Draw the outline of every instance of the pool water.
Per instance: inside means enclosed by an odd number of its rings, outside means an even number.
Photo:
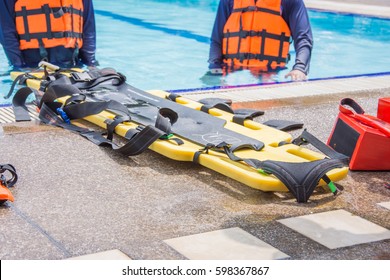
[[[145,90],[153,89],[180,90],[265,83],[286,81],[283,76],[290,70],[284,70],[274,75],[254,76],[248,71],[239,71],[223,77],[212,77],[205,75],[208,65],[209,40],[219,0],[189,0],[185,1],[173,0],[158,1],[148,0],[139,1],[134,0],[110,1],[94,0],[97,30],[97,57],[102,67],[113,67],[127,76],[128,83]],[[310,10],[309,15],[313,31],[314,43],[309,79],[314,79],[390,72],[390,20],[353,15],[347,15]],[[11,82],[7,76],[1,76],[0,81],[0,95],[4,95],[8,90]],[[4,53],[0,49],[0,74],[9,71]],[[287,66],[291,70],[295,57],[294,49],[291,49],[292,59]],[[5,101],[0,96],[0,103],[9,103],[9,100]]]

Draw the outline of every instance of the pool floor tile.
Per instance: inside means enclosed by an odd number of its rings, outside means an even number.
[[[132,260],[128,256],[119,250],[115,249],[113,250],[112,250],[91,254],[69,258],[69,260]]]
[[[379,203],[377,204],[385,208],[390,210],[390,202],[381,202],[383,203]]]
[[[389,230],[362,218],[354,215],[344,210],[337,210],[327,212],[302,216],[298,217],[283,219],[277,221],[288,227],[317,242],[331,249],[333,249],[382,240],[390,239],[390,232]]]
[[[167,240],[163,241],[190,260],[261,260],[284,259],[289,257],[289,256],[280,251],[245,231],[236,227],[187,236]]]

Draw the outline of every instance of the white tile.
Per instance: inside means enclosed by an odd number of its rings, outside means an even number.
[[[383,203],[378,203],[378,205],[379,205],[390,210],[390,202],[381,202]]]
[[[386,239],[390,239],[390,231],[384,228],[362,218],[354,215],[344,210],[337,210],[327,212],[303,216],[279,220],[277,221],[331,249],[350,246],[354,245],[382,240]]]
[[[119,250],[115,249],[116,250],[111,250],[97,253],[80,256],[71,258],[68,259],[71,260],[132,260],[128,256]]]
[[[239,228],[231,228],[199,234],[171,239],[163,241],[187,258],[191,260],[261,260],[284,259],[289,257],[289,256],[257,238],[243,230]]]

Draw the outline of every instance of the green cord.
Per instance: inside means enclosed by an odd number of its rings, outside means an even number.
[[[335,185],[331,180],[328,184],[329,187],[332,193],[334,193],[336,196],[337,191],[337,187]]]
[[[169,139],[173,137],[175,135],[173,134],[167,134],[169,135],[164,135],[159,138],[161,139]]]
[[[269,173],[262,169],[257,169],[257,171],[261,174],[268,176],[272,174],[270,173]]]

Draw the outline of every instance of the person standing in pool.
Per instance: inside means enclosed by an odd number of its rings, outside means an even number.
[[[61,67],[68,68],[83,65],[93,67],[98,64],[95,57],[96,47],[96,36],[94,10],[92,0],[2,0],[0,3],[0,26],[1,42],[10,64],[15,68],[30,68],[37,67],[40,61],[45,60]]]
[[[285,77],[295,81],[307,79],[310,63],[313,40],[311,28],[306,8],[302,0],[220,0],[214,25],[212,32],[209,56],[209,74],[223,74],[223,68],[235,70],[240,69],[249,69],[255,72],[273,72],[284,68],[289,59],[289,48],[291,40],[293,40],[296,53],[295,63],[292,69]]]

